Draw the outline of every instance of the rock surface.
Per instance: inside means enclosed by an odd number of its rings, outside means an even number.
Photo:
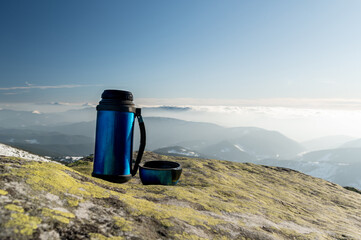
[[[181,163],[184,171],[177,186],[143,186],[137,176],[126,184],[111,183],[91,177],[92,163],[88,161],[81,161],[70,167],[51,162],[29,161],[12,157],[0,157],[0,239],[267,239],[361,239],[361,194],[347,190],[338,185],[288,169],[223,161],[163,156],[152,153],[146,153],[143,159],[150,160],[155,159],[172,160]]]

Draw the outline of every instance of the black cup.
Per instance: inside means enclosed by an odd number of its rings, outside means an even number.
[[[168,161],[148,161],[139,167],[140,177],[141,180],[144,185],[176,185],[181,175],[182,171],[181,165],[179,163]]]

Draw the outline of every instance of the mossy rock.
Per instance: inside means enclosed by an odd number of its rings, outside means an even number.
[[[182,165],[183,173],[177,186],[143,186],[137,176],[126,184],[115,184],[91,177],[92,161],[83,161],[67,166],[50,162],[35,162],[22,159],[0,157],[0,222],[1,226],[0,239],[361,239],[361,195],[343,188],[335,184],[288,169],[214,160],[164,156],[148,152],[144,156],[145,161],[157,159],[176,161]]]

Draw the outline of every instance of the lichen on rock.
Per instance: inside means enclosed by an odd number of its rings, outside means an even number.
[[[0,195],[7,195],[9,193],[7,191],[0,189]]]
[[[287,169],[214,160],[164,156],[147,152],[143,159],[150,160],[154,159],[176,161],[182,165],[183,171],[180,181],[176,186],[143,186],[137,176],[125,184],[110,183],[90,176],[93,163],[85,161],[66,166],[50,162],[39,162],[8,158],[0,158],[0,209],[0,222],[1,226],[0,239],[41,239],[49,237],[63,239],[248,239],[357,239],[361,234],[361,195],[347,190],[335,184]]]
[[[10,218],[4,225],[4,227],[9,229],[13,231],[14,235],[13,236],[14,240],[18,234],[19,235],[31,236],[33,234],[34,230],[38,228],[38,226],[41,222],[41,218],[32,216],[19,212],[20,213],[11,213]]]

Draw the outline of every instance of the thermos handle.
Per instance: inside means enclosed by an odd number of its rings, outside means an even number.
[[[142,156],[143,155],[146,143],[146,136],[145,125],[143,119],[141,115],[141,109],[137,107],[135,115],[137,117],[139,125],[140,131],[140,144],[136,160],[133,168],[131,171],[132,176],[136,175]]]

